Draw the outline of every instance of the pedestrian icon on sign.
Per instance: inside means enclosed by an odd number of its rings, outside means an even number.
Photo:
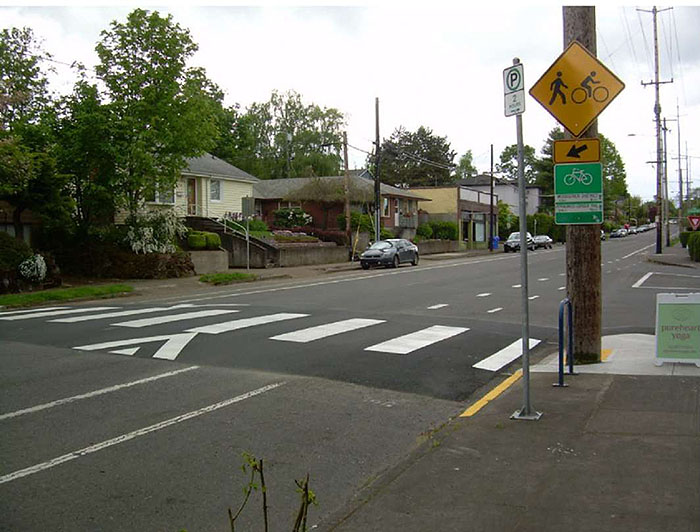
[[[552,105],[554,103],[557,96],[561,96],[562,105],[566,105],[566,95],[562,92],[561,87],[568,89],[568,87],[562,79],[562,72],[558,70],[557,74],[557,78],[551,82],[550,87],[552,91],[552,95],[548,105]]]

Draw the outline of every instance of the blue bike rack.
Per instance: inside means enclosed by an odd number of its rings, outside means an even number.
[[[556,387],[564,387],[569,386],[564,383],[564,310],[567,309],[568,327],[567,357],[568,359],[569,375],[575,375],[573,368],[573,314],[571,302],[567,297],[560,302],[559,311],[559,355],[558,382],[552,385]]]

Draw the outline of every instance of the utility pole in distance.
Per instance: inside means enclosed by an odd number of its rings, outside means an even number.
[[[567,225],[566,238],[567,292],[573,308],[573,355],[576,363],[592,363],[601,361],[601,330],[602,306],[600,225]],[[593,55],[597,55],[595,12],[595,7],[563,7],[564,49],[573,41],[578,41]],[[580,136],[586,138],[598,138],[597,119]],[[575,138],[567,131],[564,136],[568,139]]]
[[[659,85],[665,83],[672,83],[674,80],[663,82],[659,81],[659,57],[658,44],[657,13],[670,9],[657,10],[655,5],[651,11],[640,9],[637,11],[651,12],[653,15],[653,23],[655,70],[655,78],[653,82],[646,83],[642,82],[642,86],[651,85],[655,85],[655,104],[654,109],[656,126],[657,148],[656,164],[657,176],[657,182],[656,205],[657,209],[656,226],[656,254],[662,254],[662,232],[663,220],[662,187],[663,171],[662,166],[661,111],[659,89]]]
[[[375,100],[376,127],[375,176],[374,190],[375,202],[375,241],[380,241],[381,221],[381,204],[380,160],[380,144],[379,121],[379,99],[378,96]]]
[[[345,169],[344,180],[344,189],[345,203],[344,207],[345,219],[345,230],[348,241],[348,245],[350,246],[350,260],[352,260],[352,247],[351,224],[350,199],[350,177],[349,170],[348,149],[347,132],[343,132],[343,140],[344,162]]]

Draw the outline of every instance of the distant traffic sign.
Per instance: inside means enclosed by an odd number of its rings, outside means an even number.
[[[534,98],[568,130],[576,137],[580,136],[598,116],[625,87],[624,83],[618,78],[582,45],[574,40],[529,91],[530,95]]]
[[[525,111],[524,76],[524,70],[522,62],[503,70],[504,91],[504,111],[506,117],[521,114]]]
[[[553,159],[555,164],[583,162],[600,162],[600,139],[590,138],[584,139],[554,141],[554,154]]]
[[[602,165],[598,163],[577,163],[575,164],[559,164],[554,166],[555,174],[554,190],[555,198],[555,223],[561,225],[598,224],[603,221],[603,204]]]
[[[698,230],[699,227],[700,229],[700,215],[691,215],[687,216],[688,221],[693,230]]]

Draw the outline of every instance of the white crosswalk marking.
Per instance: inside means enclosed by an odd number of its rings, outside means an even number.
[[[385,322],[385,320],[367,319],[355,318],[308,328],[272,337],[269,339],[301,343],[305,343],[335,335],[356,330]]]
[[[134,315],[164,311],[169,309],[166,307],[152,307],[150,308],[104,313],[84,316],[72,316],[72,317],[49,320],[50,322],[65,323],[72,323],[95,320]]]
[[[460,334],[469,330],[468,328],[454,327],[450,327],[437,325],[399,337],[365,348],[365,351],[370,351],[397,354],[407,354],[435,343]]]
[[[12,311],[0,312],[0,316],[18,315],[21,314],[35,313],[41,311],[48,311],[66,309],[70,307],[43,307],[45,308],[38,309],[34,308],[32,309],[18,310]]]
[[[473,365],[474,368],[482,369],[496,372],[522,355],[522,338],[521,338],[494,354]],[[528,343],[530,350],[541,342],[537,339],[530,338]]]
[[[110,325],[125,327],[138,328],[177,321],[227,314],[241,312],[238,310],[225,310],[217,309],[215,310],[209,310],[197,311],[186,313],[134,320],[116,323]]]
[[[285,313],[276,313],[278,314],[267,315],[230,321],[206,326],[189,329],[185,332],[193,332],[211,334],[218,334],[235,330],[281,321],[305,317],[310,316],[307,314]]]
[[[166,341],[156,352],[152,357],[170,360],[174,360],[182,350],[196,335],[196,333],[180,333],[171,335],[163,335],[148,337],[114,341],[75,347],[75,349],[90,351],[101,350],[109,350],[113,348],[132,345],[138,345],[153,342]],[[134,354],[129,353],[125,350],[118,350],[123,354]]]
[[[94,307],[90,308],[86,308],[65,310],[39,311],[31,313],[8,316],[4,317],[0,315],[0,320],[6,320],[8,321],[19,320],[48,317],[63,315],[110,310],[117,309],[120,307]]]

